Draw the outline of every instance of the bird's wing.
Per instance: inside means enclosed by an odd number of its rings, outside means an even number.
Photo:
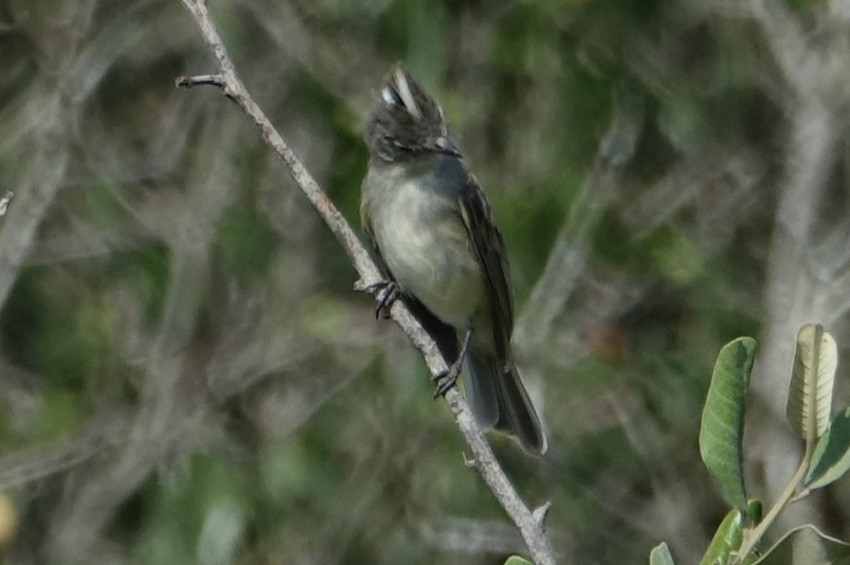
[[[495,220],[494,215],[483,191],[473,175],[469,174],[460,193],[460,207],[464,221],[486,276],[491,292],[494,339],[500,360],[504,363],[506,368],[511,365],[510,350],[510,342],[513,325],[514,310],[507,256],[503,239]]]

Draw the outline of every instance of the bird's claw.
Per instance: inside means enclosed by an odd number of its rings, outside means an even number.
[[[442,371],[431,378],[436,383],[436,389],[434,394],[434,398],[445,395],[451,388],[455,386],[461,372],[463,362],[468,352],[473,332],[471,325],[464,337],[458,357],[446,371]]]
[[[435,398],[445,395],[451,388],[455,386],[460,375],[461,370],[462,360],[458,360],[447,371],[442,371],[436,375],[432,376],[432,379],[436,385],[436,389],[433,396]]]
[[[364,290],[373,295],[378,299],[378,305],[375,312],[376,319],[380,317],[387,319],[390,317],[390,311],[393,305],[400,295],[400,286],[396,281],[388,280],[383,280],[367,286]]]

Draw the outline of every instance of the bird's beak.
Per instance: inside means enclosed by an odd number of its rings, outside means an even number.
[[[440,136],[434,140],[431,149],[437,152],[449,155],[460,157],[461,153],[455,144],[446,136]]]

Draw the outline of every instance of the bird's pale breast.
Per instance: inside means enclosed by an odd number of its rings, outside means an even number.
[[[405,176],[401,171],[385,171],[381,183],[367,177],[365,185],[367,213],[371,219],[372,231],[384,259],[392,274],[405,290],[416,297],[433,313],[447,323],[459,329],[467,327],[471,318],[480,308],[487,293],[484,277],[478,258],[469,238],[455,199],[449,194],[437,193],[421,178]]]

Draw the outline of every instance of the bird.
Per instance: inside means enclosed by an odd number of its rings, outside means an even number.
[[[442,108],[401,62],[393,66],[380,91],[376,106],[367,122],[364,137],[370,159],[361,190],[361,221],[386,279],[372,289],[380,292],[378,311],[387,315],[393,302],[400,296],[434,339],[451,368],[437,379],[437,394],[445,394],[465,366],[464,390],[477,420],[486,429],[494,428],[515,438],[528,453],[542,456],[549,446],[542,424],[514,363],[511,345],[514,317],[514,307],[506,247],[492,209],[481,186],[466,165],[463,155],[449,136]]]

